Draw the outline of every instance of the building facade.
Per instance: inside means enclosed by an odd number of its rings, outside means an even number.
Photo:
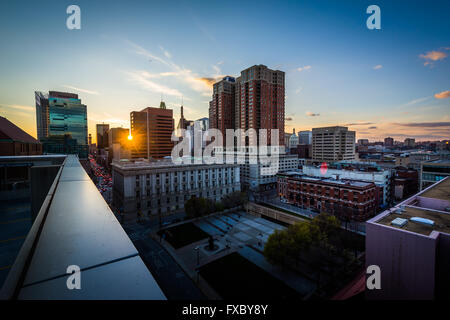
[[[278,174],[277,189],[280,198],[287,203],[306,209],[333,214],[344,220],[351,221],[364,221],[375,215],[377,207],[377,189],[374,183],[352,180],[346,180],[318,177],[307,176],[300,173],[290,172],[291,173]]]
[[[234,164],[219,164],[207,165],[203,164],[175,165],[169,158],[157,161],[113,161],[112,167],[113,185],[113,205],[118,208],[128,218],[136,218],[138,212],[148,215],[166,215],[184,210],[184,203],[193,196],[207,198],[218,202],[227,194],[241,190],[239,166]]]
[[[109,141],[108,136],[109,124],[96,124],[97,147],[99,149],[103,149],[108,147],[108,143]]]
[[[354,163],[337,163],[333,165],[321,166],[305,165],[302,170],[304,174],[309,176],[318,177],[353,180],[369,182],[373,182],[379,189],[379,204],[381,208],[387,207],[393,203],[394,199],[394,171],[389,169],[384,169],[373,163],[360,163],[356,162]]]
[[[34,138],[18,127],[7,119],[0,116],[0,156],[14,156],[37,155],[42,155],[42,145]]]
[[[312,131],[301,131],[298,133],[299,139],[299,144],[304,145],[311,145],[312,143]]]
[[[225,133],[226,129],[241,129],[245,131],[250,129],[254,129],[258,132],[259,129],[268,129],[267,134],[268,144],[271,145],[272,130],[277,129],[279,138],[278,145],[285,145],[284,135],[285,113],[285,73],[278,70],[272,70],[263,65],[256,65],[242,71],[240,76],[236,79],[228,76],[214,84],[212,99],[210,102],[209,114],[210,128],[220,129],[224,137],[224,143],[226,143]]]
[[[51,91],[47,94],[40,92],[35,92],[36,102],[36,115],[38,139],[43,145],[43,153],[73,154],[77,154],[80,159],[87,159],[88,153],[87,113],[87,109],[86,105],[82,104],[77,94],[63,92]]]
[[[131,146],[132,156],[134,159],[139,158],[144,158],[148,159],[152,158],[159,159],[170,155],[174,144],[171,139],[174,129],[173,110],[167,109],[163,101],[159,108],[148,107],[140,111],[134,111],[130,113],[131,135],[133,137]]]
[[[450,300],[450,275],[448,271],[450,267],[450,215],[450,178],[447,177],[416,194],[392,208],[383,212],[366,222],[366,266],[375,265],[379,267],[381,272],[381,290],[366,290],[366,298],[372,300],[416,300],[435,299]]]
[[[450,160],[441,159],[437,160],[434,160],[421,162],[420,175],[420,190],[421,190],[432,184],[445,178],[450,175]]]
[[[312,157],[314,161],[323,162],[332,162],[346,160],[355,160],[355,131],[349,131],[347,127],[341,127],[338,126],[334,127],[312,128]]]

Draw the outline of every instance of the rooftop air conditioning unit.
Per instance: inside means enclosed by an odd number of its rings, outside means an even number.
[[[411,218],[410,219],[410,220],[415,222],[423,224],[428,226],[432,226],[434,225],[434,221],[432,220],[420,217],[413,217]]]

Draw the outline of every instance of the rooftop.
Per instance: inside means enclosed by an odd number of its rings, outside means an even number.
[[[432,231],[442,232],[450,234],[450,212],[446,211],[450,206],[450,178],[447,177],[406,200],[394,207],[385,211],[367,222],[371,223],[375,223],[420,234],[429,236]],[[414,217],[427,219],[435,222],[432,225],[410,220]],[[397,225],[392,223],[396,218],[406,219],[407,223],[403,225]]]
[[[17,141],[27,143],[39,143],[38,140],[37,140],[27,133],[10,121],[4,117],[0,117],[0,138],[5,139],[9,139],[13,141]]]
[[[400,214],[394,212],[382,218],[378,223],[397,228],[425,235],[429,235],[433,231],[437,231],[446,233],[450,233],[450,214],[444,214],[438,211],[424,209],[422,208],[412,207],[406,206],[403,212]],[[409,220],[413,217],[417,217],[429,219],[435,222],[433,226]],[[390,223],[397,218],[407,219],[409,221],[402,227],[398,227]]]
[[[443,181],[435,187],[430,189],[426,189],[420,196],[424,197],[437,199],[450,201],[450,179],[446,179]]]

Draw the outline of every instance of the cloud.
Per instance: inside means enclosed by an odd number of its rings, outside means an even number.
[[[315,113],[308,111],[305,113],[307,116],[315,117],[316,116],[320,116],[320,114],[319,113]]]
[[[375,70],[377,70],[382,68],[384,66],[380,65],[377,65],[372,68]]]
[[[211,92],[211,79],[217,79],[223,77],[220,73],[220,69],[218,66],[223,63],[220,62],[213,67],[215,73],[210,76],[202,76],[190,70],[176,64],[170,60],[169,55],[165,55],[167,59],[154,55],[140,46],[132,42],[127,40],[127,43],[134,48],[136,54],[145,56],[145,57],[160,63],[170,68],[170,71],[159,73],[150,73],[146,71],[138,71],[140,74],[138,81],[143,84],[142,77],[143,75],[147,80],[152,78],[171,77],[186,84],[189,88],[200,93],[204,96],[210,96]],[[144,83],[147,88],[156,88],[156,83],[150,81],[150,83]],[[164,87],[165,90],[169,92],[170,95],[174,95],[177,90]]]
[[[291,117],[287,117],[286,116],[285,121],[291,121],[294,119]]]
[[[411,122],[409,123],[394,123],[395,125],[409,127],[420,127],[425,128],[444,127],[450,127],[450,122]]]
[[[130,81],[138,84],[142,88],[150,91],[178,97],[182,96],[182,93],[177,90],[154,82],[150,80],[154,75],[144,71],[136,71],[132,72],[127,72]]]
[[[30,106],[18,105],[14,105],[0,104],[0,107],[8,108],[12,109],[28,111],[35,111],[35,107]]]
[[[358,122],[356,123],[348,123],[343,125],[346,126],[350,126],[365,125],[370,125],[375,123],[371,122]]]
[[[300,88],[296,89],[295,93],[298,94],[302,89],[302,87],[298,87]]]
[[[449,98],[450,96],[450,90],[446,90],[448,91],[444,91],[436,94],[433,96],[438,99],[442,99]]]
[[[159,46],[159,47],[165,56],[166,58],[171,59],[171,57],[172,57],[170,53],[161,46]]]
[[[300,71],[308,70],[312,68],[310,65],[308,65],[306,66],[297,68],[297,71],[302,72]]]
[[[369,129],[377,129],[377,126],[371,126],[369,127],[367,128]]]
[[[60,86],[66,88],[80,92],[90,94],[97,95],[101,94],[99,92],[85,89],[79,88],[73,86],[67,85],[62,85]]]
[[[446,58],[448,54],[442,51],[436,51],[432,50],[434,51],[430,51],[425,54],[420,54],[419,57],[426,60],[424,63],[424,66],[430,65],[431,67],[432,63],[432,62],[441,60]]]

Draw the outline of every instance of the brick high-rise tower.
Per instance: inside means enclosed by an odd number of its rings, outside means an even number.
[[[222,131],[224,135],[224,145],[226,142],[225,129],[241,129],[246,130],[253,128],[258,132],[259,129],[268,129],[268,144],[271,144],[271,137],[272,129],[279,129],[279,145],[284,145],[285,103],[285,73],[278,70],[272,70],[263,65],[256,65],[242,71],[240,76],[236,79],[230,77],[226,77],[214,84],[213,95],[209,110],[210,122],[210,128],[216,128]]]

